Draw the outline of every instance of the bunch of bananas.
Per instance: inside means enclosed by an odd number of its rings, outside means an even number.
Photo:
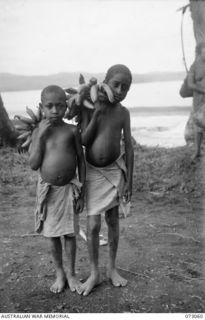
[[[15,128],[19,134],[17,139],[19,139],[21,144],[20,148],[28,148],[31,142],[31,136],[34,129],[42,119],[42,113],[40,107],[38,107],[38,110],[36,114],[33,112],[33,110],[27,107],[26,106],[26,111],[29,116],[29,117],[20,116],[16,115],[15,114],[14,119],[18,120],[18,122],[19,123],[15,124]]]
[[[97,83],[97,79],[93,77],[89,81],[89,83],[85,84],[85,80],[83,75],[80,75],[79,82],[79,86],[77,89],[71,88],[65,89],[65,93],[69,94],[67,102],[68,108],[64,118],[71,119],[77,114],[78,114],[80,107],[82,106],[88,109],[94,109],[94,105],[97,100],[99,99],[107,100],[111,103],[115,102],[114,101],[114,96],[112,91],[110,87],[105,83]]]

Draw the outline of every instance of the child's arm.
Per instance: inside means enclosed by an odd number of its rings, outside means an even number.
[[[205,94],[205,88],[204,88],[195,82],[195,63],[193,63],[187,75],[187,83],[189,88],[200,93]]]
[[[77,213],[78,213],[82,212],[84,204],[85,187],[85,183],[86,171],[84,155],[82,146],[81,141],[80,135],[78,129],[76,128],[74,133],[75,135],[75,145],[77,157],[77,163],[79,180],[82,184],[80,196],[79,200],[77,202],[76,209]]]
[[[43,139],[45,135],[45,133],[50,126],[50,122],[47,120],[43,120],[39,125],[39,127],[33,131],[31,144],[29,150],[29,163],[32,170],[36,170],[40,168],[42,162],[44,151],[44,146]]]
[[[125,152],[125,159],[127,170],[127,182],[125,190],[125,194],[126,202],[128,202],[131,200],[132,192],[132,187],[133,169],[134,155],[132,143],[131,134],[130,119],[130,115],[128,110],[124,108],[124,123],[123,132],[124,136]]]
[[[102,109],[101,110],[100,104],[101,103],[97,102],[95,104],[95,109],[92,115],[91,120],[87,111],[84,111],[83,116],[82,114],[81,133],[82,144],[86,146],[88,146],[92,143],[95,138],[96,135],[95,135],[97,127],[97,121]]]

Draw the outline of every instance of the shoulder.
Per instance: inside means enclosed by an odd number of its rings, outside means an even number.
[[[119,104],[119,109],[122,115],[127,118],[128,117],[130,116],[130,112],[129,111],[126,107],[121,104]]]
[[[70,132],[74,135],[76,136],[77,134],[78,136],[79,130],[77,126],[72,124],[68,124],[66,123],[67,130],[69,130],[69,132]]]
[[[57,129],[59,135],[60,134],[64,134],[70,136],[74,135],[76,134],[77,126],[69,123],[64,122],[64,124],[60,127]]]
[[[66,130],[68,130],[72,131],[77,127],[75,125],[68,123],[64,122],[64,124],[63,125]]]

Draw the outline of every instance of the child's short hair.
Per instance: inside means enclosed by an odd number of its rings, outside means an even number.
[[[126,65],[121,64],[118,64],[111,66],[108,70],[105,77],[105,82],[109,81],[114,75],[114,74],[119,73],[123,73],[125,74],[129,77],[130,81],[131,84],[132,80],[132,74],[128,67],[124,66]]]
[[[65,91],[60,87],[56,85],[50,85],[46,87],[42,90],[41,95],[41,101],[42,101],[45,95],[49,93],[54,93],[58,94],[62,96],[62,98],[66,100],[67,99],[66,96]]]

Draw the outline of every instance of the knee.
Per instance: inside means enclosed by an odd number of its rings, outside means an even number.
[[[91,221],[93,222],[89,222],[88,227],[88,236],[89,234],[96,235],[100,232],[101,225],[101,222],[99,221]]]
[[[112,228],[116,227],[117,223],[117,220],[116,219],[109,218],[105,220],[107,221],[106,222],[108,226],[108,227]]]
[[[119,223],[119,219],[118,208],[115,208],[115,210],[111,210],[107,212],[106,213],[105,218],[106,222],[109,227],[114,227]]]
[[[52,251],[59,247],[60,245],[61,247],[61,241],[60,237],[52,237],[54,238],[50,238],[50,248]]]

